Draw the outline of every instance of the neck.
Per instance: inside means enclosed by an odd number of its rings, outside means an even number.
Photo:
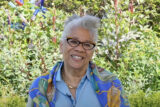
[[[66,66],[65,65],[64,63],[63,69],[62,72],[63,70],[62,75],[64,76],[62,76],[64,81],[73,86],[78,86],[79,83],[82,78],[86,73],[87,68],[79,69],[70,69]]]

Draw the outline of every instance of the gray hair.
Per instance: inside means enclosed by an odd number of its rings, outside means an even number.
[[[94,36],[93,37],[94,42],[97,42],[98,38],[98,29],[100,25],[100,19],[94,16],[86,15],[82,17],[76,15],[72,15],[74,16],[69,17],[67,21],[66,21],[64,26],[64,30],[61,37],[61,41],[64,41],[69,34],[71,34],[73,28],[76,28],[81,27],[85,29],[89,30],[90,34]]]

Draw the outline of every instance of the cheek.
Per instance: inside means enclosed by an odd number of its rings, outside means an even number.
[[[88,55],[89,60],[91,60],[93,55],[93,52],[89,52]]]
[[[71,52],[72,48],[68,47],[70,46],[65,45],[60,49],[62,50],[62,54],[65,56],[69,55]]]

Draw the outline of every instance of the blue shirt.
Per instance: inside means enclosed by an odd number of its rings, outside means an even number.
[[[101,107],[101,106],[94,90],[90,81],[90,76],[89,72],[90,68],[88,67],[86,74],[81,80],[77,88],[76,92],[76,96],[75,100],[74,98],[69,90],[69,89],[66,84],[63,80],[61,76],[61,72],[60,69],[58,70],[56,78],[56,88],[57,86],[56,93],[56,100],[55,107]]]
[[[32,84],[29,91],[29,96],[28,100],[27,107],[38,107],[36,106],[43,107],[62,107],[60,106],[67,107],[91,107],[100,107],[100,103],[102,107],[112,107],[110,106],[119,107],[129,107],[129,103],[127,97],[124,92],[122,85],[119,79],[113,74],[100,67],[96,66],[94,63],[90,62],[87,71],[85,75],[80,82],[76,92],[76,98],[74,99],[69,90],[67,86],[61,78],[61,72],[60,70],[63,64],[62,60],[61,62],[57,62],[57,63],[50,72],[43,75],[37,78]],[[51,87],[53,83],[53,95],[47,97],[46,95],[49,87],[51,88]]]

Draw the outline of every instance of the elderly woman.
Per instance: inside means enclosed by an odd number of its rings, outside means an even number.
[[[97,40],[97,34],[100,21],[97,17],[87,15],[82,17],[76,16],[78,15],[74,15],[68,19],[65,24],[63,33],[61,38],[60,47],[60,51],[63,56],[63,61],[57,63],[49,73],[39,77],[33,82],[30,88],[28,101],[27,106],[28,107],[85,107],[128,107],[128,101],[125,96],[122,87],[120,80],[116,76],[102,68],[98,67],[94,64],[91,61],[95,48]]]

